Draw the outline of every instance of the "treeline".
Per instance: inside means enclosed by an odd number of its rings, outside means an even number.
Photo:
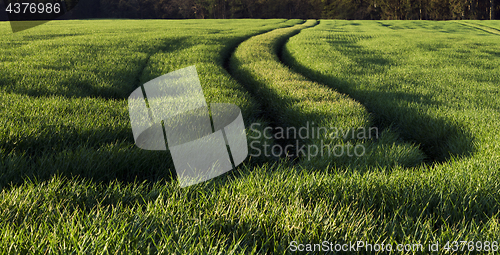
[[[143,19],[177,19],[196,18],[200,19],[253,18],[296,18],[305,19],[309,18],[322,19],[395,19],[404,20],[408,19],[437,20],[464,19],[500,19],[500,0],[78,0],[66,0],[67,7],[76,6],[65,18],[120,18]]]

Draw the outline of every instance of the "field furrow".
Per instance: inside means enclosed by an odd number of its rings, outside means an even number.
[[[468,254],[471,245],[493,255],[500,242],[500,81],[500,43],[497,35],[454,21],[364,21],[314,20],[246,20],[78,20],[52,21],[35,28],[12,34],[7,22],[0,24],[0,77],[0,254],[289,254],[306,244],[317,253],[344,244],[364,245],[356,252],[363,254],[402,253],[411,245],[405,254],[429,254],[429,245],[439,243],[440,253]],[[141,150],[134,145],[126,98],[138,86],[159,76],[192,65],[196,65],[207,102],[233,103],[241,108],[248,134],[251,156],[240,167],[220,177],[182,189],[174,179],[170,152]],[[328,146],[363,146],[366,150],[364,155],[323,155],[313,149]],[[296,160],[283,159],[284,153],[255,156],[256,151],[280,146]],[[496,29],[500,28],[499,21],[463,21]],[[375,244],[393,248],[393,252],[374,251]],[[453,242],[469,242],[456,252]],[[373,130],[360,136],[359,130]]]
[[[263,20],[253,22],[212,21],[202,25],[194,21],[124,21],[120,28],[115,27],[118,21],[84,21],[52,22],[33,31],[13,34],[0,39],[0,123],[0,150],[4,156],[0,164],[0,186],[11,182],[18,183],[27,178],[47,179],[56,174],[94,178],[103,181],[117,178],[123,180],[169,178],[172,166],[168,152],[144,152],[134,145],[128,113],[127,97],[136,87],[163,74],[196,64],[207,101],[238,104],[246,121],[258,122],[259,103],[224,70],[224,62],[238,43],[251,36],[277,28],[297,24],[300,20]]]
[[[500,31],[499,29],[488,26],[487,25],[478,23],[478,22],[465,21],[459,23],[468,26],[473,27],[480,30],[493,34],[498,35],[500,35]]]
[[[399,195],[416,197],[439,194],[439,201],[432,196],[425,199],[434,207],[425,210],[424,218],[433,219],[439,215],[448,215],[440,224],[451,226],[458,225],[460,221],[469,222],[481,222],[478,227],[485,226],[486,222],[497,221],[500,210],[500,199],[498,195],[500,154],[498,122],[500,101],[495,96],[499,91],[500,75],[499,42],[497,35],[468,26],[463,26],[454,22],[396,21],[373,22],[369,21],[340,21],[321,21],[320,25],[303,31],[290,39],[283,50],[283,59],[295,70],[310,78],[321,82],[349,95],[365,105],[379,122],[394,126],[403,135],[419,144],[435,160],[441,163],[420,166],[405,173],[393,172],[390,178],[400,178],[401,188],[413,191]],[[462,204],[467,200],[475,204],[473,208],[462,209],[443,208],[445,203]],[[487,191],[476,193],[474,203],[466,197],[471,195],[463,190],[474,186]],[[423,182],[432,183],[426,191],[414,188]],[[396,203],[394,207],[400,209],[414,206]],[[444,234],[439,228],[432,228],[440,235]],[[478,205],[488,204],[487,208]],[[435,208],[442,208],[438,213]]]
[[[279,148],[293,148],[286,152],[293,157],[299,157],[304,164],[322,168],[329,166],[338,167],[349,165],[354,168],[364,169],[368,166],[375,166],[379,165],[390,166],[398,165],[411,166],[419,164],[423,158],[423,154],[415,147],[408,143],[399,142],[397,135],[389,130],[380,130],[372,125],[371,118],[365,108],[357,102],[323,85],[309,80],[303,76],[292,71],[280,62],[278,55],[282,46],[289,38],[303,29],[314,25],[316,21],[308,21],[307,23],[290,28],[279,29],[251,38],[240,45],[232,57],[230,66],[233,73],[256,97],[260,98],[266,108],[267,118],[273,121],[274,129],[278,132],[285,130],[284,138],[275,136],[276,140],[283,140]],[[302,127],[310,127],[307,135],[299,136],[297,131]]]
[[[435,71],[437,66],[447,65],[445,59],[440,59],[433,53],[444,52],[451,55],[446,57],[456,59],[466,56],[466,52],[454,52],[451,45],[440,40],[434,43],[423,40],[412,42],[406,37],[391,41],[391,46],[406,51],[412,52],[411,57],[403,60],[398,59],[401,53],[396,51],[386,51],[389,46],[381,47],[387,42],[386,35],[396,37],[412,28],[418,34],[428,31],[440,31],[442,35],[456,32],[460,27],[452,23],[448,23],[441,26],[429,27],[424,21],[414,25],[410,22],[386,22],[363,27],[368,30],[360,32],[359,26],[339,21],[321,24],[319,29],[306,31],[299,37],[293,38],[291,43],[287,44],[283,54],[285,61],[296,70],[313,79],[322,82],[351,96],[365,105],[373,113],[379,123],[394,126],[406,138],[422,145],[422,148],[432,160],[443,161],[453,156],[468,156],[474,151],[473,136],[469,128],[444,114],[439,114],[441,108],[454,107],[440,98],[447,93],[457,95],[452,90],[462,84],[467,87],[464,73],[456,74],[463,79],[455,81],[442,79],[452,70]],[[473,74],[469,77],[478,76],[477,70],[466,70],[464,66],[458,66],[454,69],[459,72],[463,71]],[[313,63],[311,53],[321,57],[321,61]],[[319,38],[322,43],[312,43],[313,39]],[[471,31],[475,28],[465,28],[464,31]],[[461,40],[460,44],[473,43]],[[318,48],[312,48],[310,44],[316,44]],[[309,50],[301,50],[305,46]]]

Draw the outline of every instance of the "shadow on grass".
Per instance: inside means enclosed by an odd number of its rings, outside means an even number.
[[[0,187],[4,187],[21,184],[26,179],[35,179],[39,181],[44,181],[58,175],[70,178],[77,177],[103,183],[114,181],[127,182],[145,181],[154,182],[161,180],[171,181],[177,179],[170,153],[166,151],[145,151],[135,147],[130,128],[122,129],[94,129],[84,130],[62,123],[56,126],[45,126],[40,129],[44,133],[36,132],[26,132],[27,136],[0,141],[0,153],[6,156],[0,160]],[[149,74],[146,70],[150,56],[157,52],[174,52],[186,49],[196,44],[190,37],[182,37],[174,40],[170,39],[148,51],[149,58],[139,63],[141,67],[133,74],[134,78],[129,83],[97,89],[92,81],[75,79],[73,81],[63,82],[61,88],[56,93],[34,89],[14,91],[18,93],[38,97],[57,95],[70,98],[75,97],[95,97],[107,99],[123,99],[144,81],[140,79],[152,79],[162,74]],[[246,38],[234,37],[226,38],[211,38],[219,44],[228,45],[221,53],[217,61],[222,65],[229,57],[236,46]],[[131,76],[124,71],[110,74],[105,78],[110,81],[123,80],[123,76]],[[9,83],[9,75],[0,75],[0,85]],[[243,109],[244,116],[249,115],[248,110]],[[252,162],[260,160],[249,160]]]
[[[421,145],[421,149],[426,153],[429,163],[433,162],[440,163],[449,159],[453,156],[466,157],[471,156],[475,149],[473,143],[474,137],[466,128],[455,123],[448,119],[428,115],[419,109],[410,107],[414,104],[432,105],[438,107],[441,103],[434,100],[430,96],[397,91],[379,91],[359,89],[356,84],[312,69],[302,64],[292,57],[287,48],[283,46],[282,53],[282,62],[295,71],[314,81],[317,81],[349,96],[364,105],[373,116],[375,124],[383,128],[388,127],[396,128],[405,140]],[[382,55],[364,50],[358,45],[353,45],[356,41],[345,40],[336,42],[345,54],[351,57],[362,69],[358,72],[353,72],[360,75],[378,73],[382,73],[391,65],[391,61],[384,59]],[[368,54],[370,58],[358,57],[359,54],[364,55]],[[363,87],[373,87],[368,85]]]
[[[57,176],[70,180],[77,179],[105,185],[113,182],[128,183],[142,183],[150,185],[160,182],[174,182],[176,186],[177,175],[170,151],[151,151],[138,148],[132,141],[109,138],[105,141],[94,140],[90,143],[84,143],[79,140],[84,137],[73,134],[74,141],[70,143],[72,136],[68,135],[63,138],[43,140],[38,140],[30,144],[26,143],[15,148],[7,153],[4,148],[0,147],[0,153],[4,155],[0,160],[0,191],[21,185],[29,180],[41,183],[52,179]],[[276,158],[266,159],[249,157],[237,169],[247,166],[255,167],[264,165],[270,162],[276,162]],[[223,174],[216,180],[225,182],[228,174]],[[107,137],[115,133],[100,132],[99,136]],[[233,170],[231,176],[239,176],[239,172]]]
[[[231,59],[231,72],[235,78],[245,85],[252,95],[260,98],[262,106],[270,110],[263,112],[263,118],[268,119],[273,130],[290,130],[291,134],[281,134],[277,144],[279,148],[286,148],[277,152],[284,157],[291,157],[300,161],[301,165],[321,169],[332,167],[347,167],[358,170],[364,171],[371,166],[379,165],[413,167],[421,163],[424,156],[417,148],[410,143],[402,142],[393,134],[384,129],[380,134],[380,138],[371,135],[370,117],[362,107],[341,95],[336,93],[328,94],[328,99],[323,95],[315,94],[313,87],[318,85],[300,76],[294,79],[280,78],[274,79],[266,74],[261,73],[265,81],[258,76],[259,71],[248,63],[248,59],[235,55]],[[265,60],[279,62],[281,46],[287,41],[288,37],[300,31],[275,37],[270,49],[277,57],[265,55]],[[306,138],[297,136],[294,132],[310,124],[322,128],[325,136],[308,134]],[[344,153],[344,147],[360,145],[368,152],[364,156],[354,157],[348,153]],[[284,73],[293,77],[293,75],[285,66],[272,66],[277,70],[268,70],[271,72]],[[298,91],[301,96],[289,95],[294,93],[293,90],[281,90],[280,87],[290,86]],[[342,128],[343,135],[328,135],[334,128]],[[359,128],[363,130],[364,135],[360,138],[354,134]],[[317,149],[315,154],[309,151],[305,152],[301,148]],[[377,63],[386,61],[382,59],[369,58],[370,60]],[[266,70],[265,64],[258,70]],[[339,153],[334,151],[339,148],[343,151]],[[303,90],[307,90],[309,94],[304,94]],[[325,104],[327,99],[333,101]],[[312,161],[310,155],[314,155]]]
[[[171,181],[176,179],[175,169],[169,151],[147,151],[139,149],[133,144],[123,142],[121,143],[108,143],[98,148],[94,148],[82,146],[78,147],[66,148],[58,151],[42,150],[32,154],[12,152],[4,156],[0,161],[0,185],[1,189],[22,184],[27,178],[41,182],[49,180],[55,176],[63,176],[71,179],[75,177],[90,180],[97,183],[106,183],[114,181],[125,182],[154,182],[162,180]]]
[[[107,65],[100,69],[97,58],[108,55],[107,47],[89,46],[82,45],[79,54],[82,52],[89,52],[89,61],[75,60],[76,63],[64,66],[57,63],[47,64],[35,63],[33,64],[42,66],[36,70],[24,70],[15,74],[8,70],[0,71],[0,89],[8,93],[13,93],[37,97],[61,96],[69,98],[76,98],[91,97],[107,99],[125,99],[135,88],[139,86],[139,79],[148,63],[150,56],[160,51],[167,52],[177,51],[191,47],[193,44],[191,38],[187,36],[173,39],[165,39],[150,48],[138,46],[136,51],[124,48],[125,53],[132,53],[136,52],[148,54],[147,58],[140,60],[135,59],[128,62],[126,66],[116,68],[116,66],[108,66],[111,70],[107,70]],[[16,61],[23,61],[22,57]],[[21,85],[18,81],[22,81]]]
[[[83,33],[67,33],[65,34],[47,34],[29,35],[23,35],[22,38],[23,41],[44,40],[48,40],[63,37],[77,36],[86,35]]]

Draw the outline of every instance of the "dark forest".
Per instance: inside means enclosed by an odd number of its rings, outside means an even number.
[[[142,19],[223,19],[236,18],[258,18],[345,19],[420,20],[488,19],[498,19],[500,15],[500,0],[82,0],[78,3],[74,0],[66,0],[67,5],[75,7],[64,17],[68,19],[89,18],[119,18]]]

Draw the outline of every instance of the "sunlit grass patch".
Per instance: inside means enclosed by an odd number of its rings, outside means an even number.
[[[141,179],[170,178],[171,165],[165,165],[155,173],[154,177],[147,173],[141,175],[141,171],[149,172],[156,163],[142,168],[134,164],[118,164],[126,158],[138,160],[135,154],[155,162],[158,152],[140,153],[134,146],[126,100],[131,92],[143,83],[169,72],[193,65],[197,66],[208,102],[232,103],[242,108],[246,121],[258,121],[259,104],[224,70],[225,60],[237,44],[252,35],[279,27],[291,25],[300,21],[289,20],[189,21],[170,21],[97,20],[93,21],[54,21],[33,29],[4,36],[0,41],[3,46],[0,50],[0,123],[0,146],[5,157],[2,171],[12,173],[19,172],[19,176],[5,175],[1,183],[17,182],[26,177],[46,176],[56,173],[102,179],[110,179],[114,176]],[[120,147],[125,153],[116,153],[117,158],[109,159]],[[74,165],[74,162],[84,162],[73,168],[64,165]],[[168,152],[163,152],[166,161],[170,162]],[[11,164],[12,160],[23,163]]]
[[[299,24],[299,20],[191,20],[167,21],[98,20],[94,21],[56,21],[0,39],[0,242],[0,250],[9,253],[88,253],[243,254],[289,254],[291,242],[306,243],[364,241],[368,243],[408,244],[461,241],[499,241],[500,197],[500,132],[498,128],[498,60],[495,50],[499,43],[496,35],[453,22],[403,21],[344,21],[323,21],[315,28],[279,30],[249,39],[236,52],[235,59],[247,72],[228,72],[226,68],[233,49],[248,38],[274,29]],[[196,65],[207,102],[234,103],[241,108],[247,129],[252,122],[274,127],[271,122],[301,127],[306,124],[345,126],[359,125],[383,127],[377,139],[360,141],[367,146],[368,156],[349,160],[320,158],[304,159],[298,165],[285,159],[270,158],[271,164],[247,160],[240,167],[218,178],[187,188],[179,188],[168,153],[141,150],[133,144],[126,101],[129,92],[153,78],[192,65]],[[394,162],[408,162],[408,155],[422,155],[416,147],[443,157],[445,161],[430,161],[415,168]],[[0,31],[10,30],[7,23],[0,23]],[[294,72],[279,61],[292,65]],[[280,46],[286,43],[281,55]]]
[[[371,117],[364,107],[356,101],[325,86],[309,80],[303,76],[292,71],[281,63],[279,58],[281,47],[289,37],[310,26],[315,25],[315,20],[290,28],[284,28],[253,37],[240,45],[233,56],[230,65],[232,71],[239,79],[255,95],[260,98],[267,109],[267,117],[274,122],[275,126],[288,129],[292,127],[299,129],[310,125],[325,130],[320,136],[314,137],[315,131],[305,137],[289,139],[285,148],[290,147],[294,149],[286,153],[301,159],[303,164],[323,169],[328,166],[335,167],[341,167],[350,166],[354,168],[362,169],[368,166],[388,165],[397,165],[414,166],[420,163],[424,157],[420,151],[409,143],[402,143],[397,136],[389,131],[380,130],[372,125]],[[359,136],[355,135],[359,129],[364,130],[376,130],[372,140],[371,134]],[[379,154],[391,155],[386,157]],[[381,135],[380,140],[376,141]]]

